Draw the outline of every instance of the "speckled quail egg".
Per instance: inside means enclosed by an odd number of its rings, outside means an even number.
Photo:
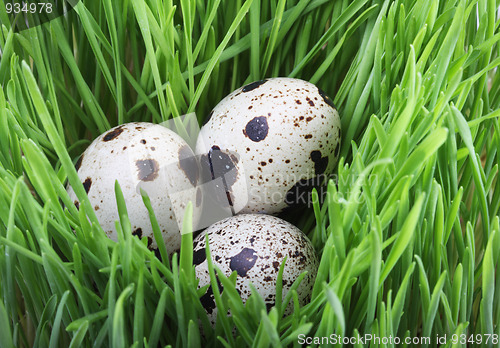
[[[246,85],[236,90],[223,99],[212,111],[209,120],[200,131],[195,151],[201,158],[202,181],[205,182],[218,176],[224,176],[223,195],[209,194],[216,197],[215,201],[221,204],[225,203],[233,209],[233,213],[261,213],[276,214],[288,207],[305,202],[304,195],[304,187],[317,185],[325,175],[330,174],[336,165],[340,150],[341,124],[339,115],[330,98],[320,89],[311,83],[296,78],[270,78]],[[204,172],[209,174],[204,177]]]
[[[165,127],[156,124],[140,122],[124,124],[111,129],[94,140],[77,161],[76,168],[100,224],[110,239],[117,240],[115,221],[119,219],[115,195],[115,181],[118,180],[125,199],[133,234],[140,238],[147,237],[149,249],[157,249],[148,212],[141,197],[140,189],[145,190],[149,197],[163,236],[167,251],[172,253],[180,248],[181,237],[179,227],[184,216],[184,209],[189,201],[193,202],[193,207],[201,205],[201,191],[197,186],[199,175],[199,168],[192,150],[180,136]],[[79,202],[71,186],[68,186],[68,193],[78,208]]]
[[[252,283],[264,300],[268,308],[272,307],[275,303],[277,277],[280,266],[286,256],[282,281],[284,298],[293,283],[303,271],[307,271],[307,274],[297,289],[300,304],[303,305],[309,301],[318,267],[318,261],[314,248],[306,236],[295,226],[279,218],[263,214],[241,214],[216,222],[195,238],[193,259],[196,275],[199,280],[199,287],[209,284],[210,280],[205,248],[206,234],[208,234],[212,262],[228,277],[234,270],[237,272],[236,287],[244,303],[251,294],[250,282]],[[212,324],[216,321],[217,312],[212,288],[210,286],[206,293],[200,299],[209,316]],[[288,315],[291,311],[291,305],[284,311]],[[223,291],[221,286],[219,290]]]

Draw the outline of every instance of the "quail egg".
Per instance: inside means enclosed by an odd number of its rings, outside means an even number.
[[[209,284],[210,280],[205,249],[205,235],[208,235],[211,257],[213,262],[227,277],[236,270],[236,288],[244,302],[250,297],[251,291],[249,284],[253,284],[269,308],[275,304],[276,284],[278,273],[285,256],[287,257],[284,267],[282,282],[283,286],[282,296],[284,297],[293,283],[304,270],[308,272],[297,289],[300,305],[309,302],[318,267],[318,261],[314,248],[306,236],[295,226],[279,218],[263,214],[241,214],[220,221],[212,225],[194,239],[193,259],[196,275],[199,280],[199,287]],[[209,316],[210,321],[215,324],[217,313],[212,287],[209,287],[206,293],[201,297],[201,301]],[[292,308],[291,303],[284,313],[289,314]]]
[[[141,197],[140,189],[145,190],[149,197],[161,230],[167,250],[170,254],[180,248],[181,236],[179,231],[187,202],[192,201],[194,207],[201,205],[201,191],[197,186],[199,171],[197,162],[191,149],[181,137],[165,127],[156,124],[140,122],[124,124],[111,129],[94,140],[77,161],[76,168],[100,224],[103,229],[112,240],[118,240],[114,222],[119,219],[115,196],[115,180],[119,182],[125,200],[133,234],[140,238],[147,237],[149,249],[157,249],[148,212]],[[79,201],[70,185],[67,190],[75,205],[79,208]]]
[[[324,176],[330,174],[336,165],[340,150],[341,126],[339,114],[329,97],[322,90],[310,83],[296,78],[270,78],[246,85],[236,90],[223,99],[212,111],[208,122],[201,128],[195,151],[201,158],[202,181],[205,182],[220,177],[224,178],[218,194],[211,194],[219,204],[226,204],[236,213],[259,213],[276,214],[290,206],[306,202],[303,192],[321,183]]]

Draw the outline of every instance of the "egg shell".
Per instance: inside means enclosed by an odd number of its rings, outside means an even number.
[[[210,163],[210,153],[216,151],[218,155],[238,154],[231,166],[232,174],[228,175],[226,189],[229,204],[233,206],[235,213],[262,213],[275,214],[298,203],[306,203],[301,195],[305,188],[311,189],[321,183],[322,176],[330,174],[336,165],[340,150],[341,128],[340,116],[329,97],[316,86],[303,80],[291,78],[271,78],[255,82],[237,89],[226,97],[212,110],[210,118],[200,131],[195,151],[198,156],[207,156]]]
[[[212,262],[228,277],[233,271],[237,271],[236,287],[244,303],[251,294],[250,283],[252,283],[264,300],[268,309],[275,304],[276,284],[279,269],[285,257],[288,257],[284,266],[282,297],[286,296],[292,284],[302,272],[307,271],[307,274],[297,289],[300,304],[303,305],[309,301],[318,267],[318,261],[314,248],[306,236],[295,226],[283,220],[273,216],[261,214],[241,214],[220,221],[212,225],[194,239],[193,259],[196,275],[199,280],[199,288],[210,283],[210,279],[206,257],[205,245],[205,236],[208,235]],[[200,299],[212,323],[215,323],[217,312],[213,295],[213,291],[210,287],[205,295]],[[291,303],[286,309],[285,314],[291,313]],[[220,291],[223,290],[219,283]]]
[[[199,175],[199,169],[192,150],[180,136],[163,126],[151,123],[139,122],[124,124],[113,128],[96,138],[80,157],[76,164],[76,168],[99,222],[109,238],[117,242],[115,221],[119,219],[115,195],[115,179],[119,182],[124,197],[133,234],[140,238],[147,237],[149,249],[157,249],[148,212],[141,197],[140,188],[146,191],[151,201],[168,252],[172,253],[180,248],[181,236],[179,229],[182,224],[185,206],[192,200],[194,208],[201,205],[201,191],[197,186]],[[67,190],[74,203],[79,207],[79,201],[70,185]],[[194,209],[194,221],[199,217],[198,210]]]

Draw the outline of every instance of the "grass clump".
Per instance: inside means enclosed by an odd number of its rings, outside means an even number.
[[[498,3],[492,0],[414,1],[238,0],[80,1],[72,12],[40,26],[20,32],[13,31],[5,10],[5,0],[0,0],[0,294],[0,346],[88,347],[125,346],[299,346],[299,337],[374,335],[380,337],[430,337],[427,346],[438,346],[434,337],[448,335],[447,346],[494,345],[500,333],[500,279],[497,275],[500,245],[498,166],[500,159],[500,76],[495,72],[500,63]],[[72,164],[92,139],[114,125],[131,121],[163,121],[195,110],[201,124],[212,107],[232,90],[248,82],[271,76],[294,76],[315,83],[333,97],[342,117],[343,139],[340,161],[323,200],[314,192],[314,204],[291,221],[309,235],[322,259],[310,303],[300,309],[294,291],[269,313],[255,294],[244,306],[236,294],[233,277],[218,276],[227,291],[216,295],[217,305],[233,312],[232,317],[220,317],[213,331],[199,300],[207,288],[197,289],[192,264],[192,235],[186,233],[179,256],[161,263],[139,238],[132,237],[122,197],[116,191],[122,218],[117,225],[123,237],[117,244],[104,237]],[[65,183],[70,182],[82,203],[78,211],[65,192]],[[282,316],[286,300],[297,304],[289,317]]]

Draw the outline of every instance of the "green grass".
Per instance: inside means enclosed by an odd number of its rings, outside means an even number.
[[[0,0],[0,323],[0,346],[78,347],[237,346],[298,346],[299,334],[314,336],[373,334],[380,337],[500,334],[500,279],[497,275],[500,253],[500,188],[497,177],[500,160],[500,75],[495,73],[500,61],[500,21],[496,15],[500,2],[491,0],[401,0],[397,1],[255,0],[165,0],[81,1],[74,11],[47,24],[21,32],[12,31],[4,9],[5,0]],[[300,308],[294,290],[268,313],[262,299],[255,294],[243,305],[234,287],[235,277],[218,276],[225,290],[221,295],[213,286],[220,314],[229,308],[232,317],[220,317],[213,331],[199,299],[207,288],[197,289],[192,263],[192,234],[184,234],[180,254],[162,262],[147,248],[147,241],[132,236],[123,198],[117,189],[120,242],[109,241],[100,228],[72,163],[94,138],[114,125],[129,121],[159,122],[194,111],[201,123],[220,99],[244,83],[271,76],[293,76],[314,82],[333,97],[342,117],[343,136],[341,158],[324,200],[288,219],[309,235],[321,258],[311,302]],[[82,204],[77,211],[64,188],[70,182]],[[290,316],[282,316],[289,300],[297,305]],[[213,285],[217,271],[210,267]],[[447,347],[466,345],[449,341]],[[188,219],[183,229],[191,229]],[[148,198],[143,199],[152,213]]]

